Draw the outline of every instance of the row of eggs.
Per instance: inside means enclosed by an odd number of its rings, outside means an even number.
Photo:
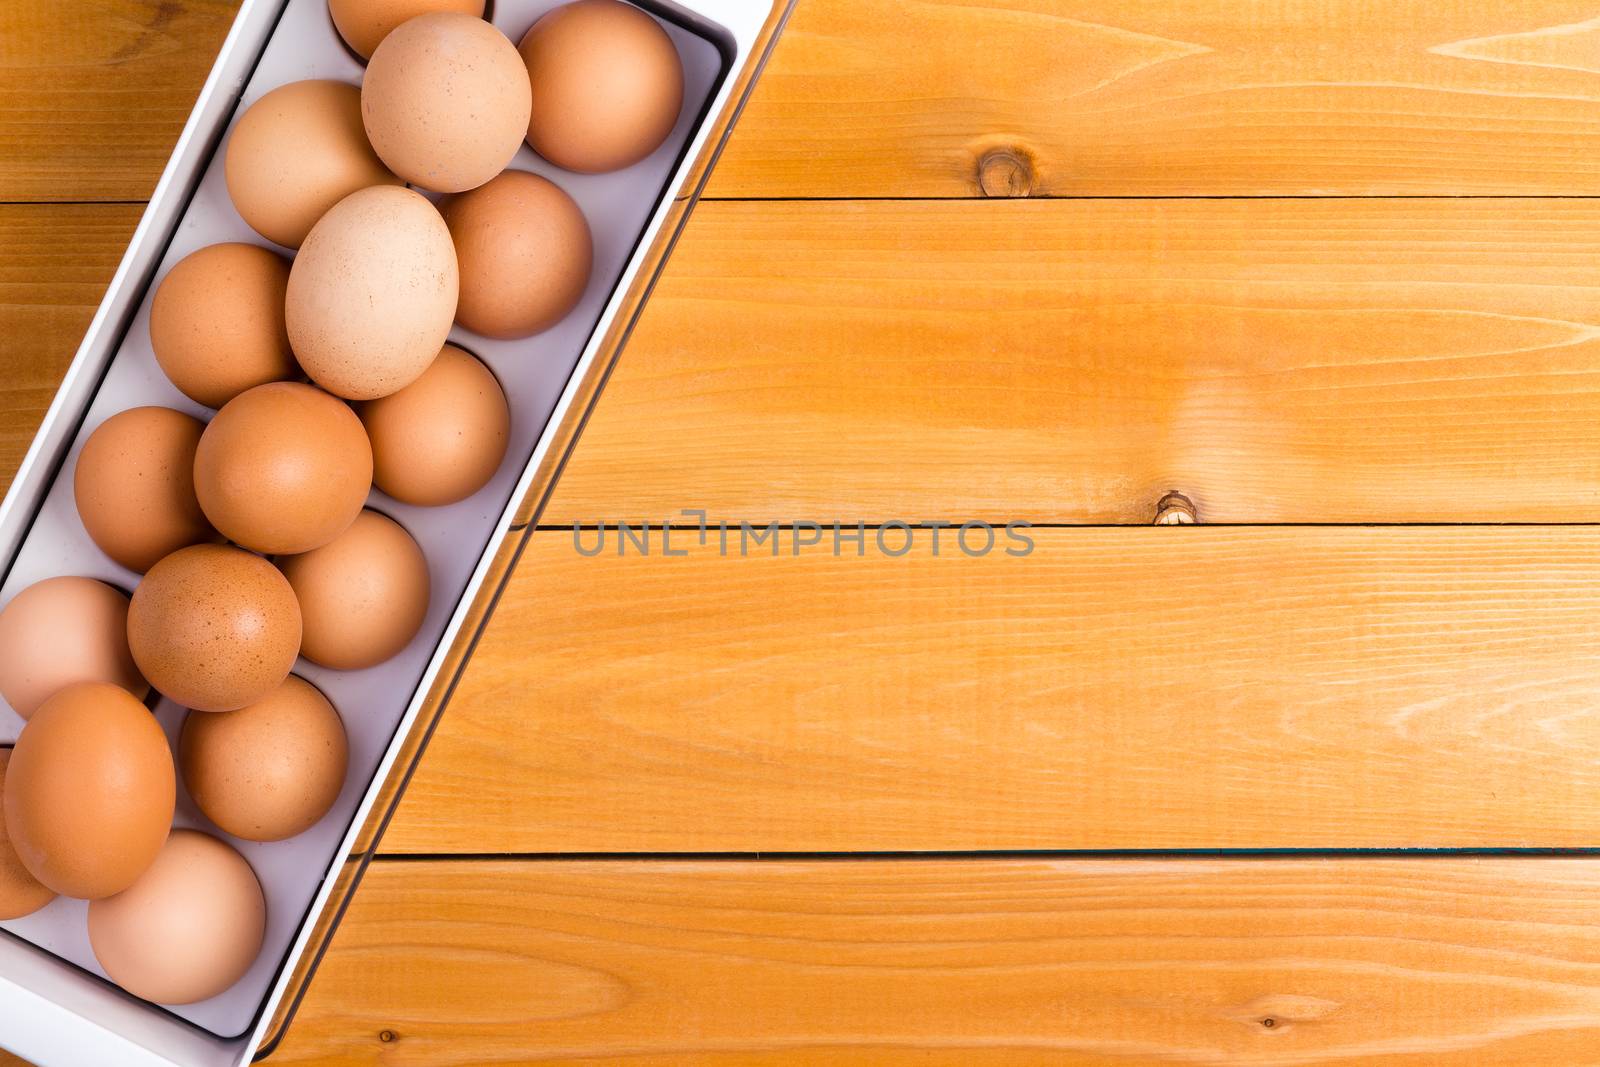
[[[504,459],[511,413],[495,376],[471,354],[445,342],[453,322],[488,338],[522,338],[549,328],[573,310],[588,284],[594,253],[588,224],[572,198],[545,177],[505,169],[524,141],[554,165],[588,174],[620,169],[651,155],[673,130],[683,103],[683,74],[676,48],[655,20],[620,0],[576,0],[540,18],[516,47],[483,17],[483,0],[329,0],[331,19],[349,46],[369,61],[362,87],[320,80],[291,83],[262,96],[237,121],[224,154],[224,180],[241,219],[296,257],[238,242],[199,249],[169,270],[150,304],[150,340],[157,362],[180,392],[218,413],[208,423],[165,407],[132,408],[106,419],[83,444],[73,488],[85,532],[111,559],[143,576],[132,597],[93,578],[53,577],[21,591],[0,613],[0,694],[27,721],[12,753],[0,752],[0,920],[32,913],[59,894],[87,899],[90,945],[112,981],[158,1004],[192,1004],[232,986],[260,953],[267,909],[260,884],[244,857],[211,834],[172,829],[178,767],[197,806],[219,828],[244,840],[279,841],[306,831],[332,808],[347,774],[347,741],[339,713],[318,689],[290,672],[298,656],[334,669],[365,669],[396,655],[420,630],[429,602],[428,565],[414,539],[395,521],[364,506],[371,485],[407,504],[443,507],[483,487]],[[143,701],[151,689],[191,709],[174,753]],[[447,196],[437,206],[408,185]]]

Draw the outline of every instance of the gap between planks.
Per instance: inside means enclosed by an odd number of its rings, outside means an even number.
[[[1600,846],[1564,848],[1529,847],[1409,848],[1113,849],[1009,849],[865,851],[643,852],[599,852],[493,853],[487,852],[383,853],[381,843],[378,852],[370,857],[371,862],[389,864],[474,862],[485,863],[667,863],[690,862],[719,863],[950,862],[1008,860],[1197,860],[1283,861],[1353,859],[1387,860],[1600,858]]]
[[[921,203],[982,205],[1028,201],[1069,203],[1078,202],[1252,201],[1419,201],[1446,200],[1483,201],[1583,201],[1600,199],[1600,194],[1458,194],[1436,193],[1410,194],[1262,194],[1077,195],[1032,194],[1025,196],[701,196],[696,204],[732,203],[795,204],[824,203]],[[0,199],[0,207],[146,207],[148,199],[102,199],[40,198],[36,199]]]

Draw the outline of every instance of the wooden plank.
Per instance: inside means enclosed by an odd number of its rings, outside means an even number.
[[[1600,742],[1600,529],[1592,527],[1150,528],[1034,530],[1031,556],[966,558],[946,530],[937,559],[925,530],[907,557],[832,555],[832,544],[740,558],[736,532],[727,559],[685,534],[672,542],[687,558],[625,556],[578,557],[569,532],[535,534],[383,844],[394,852],[756,851],[1526,846],[1600,846],[1600,766],[1592,756]]]
[[[504,1064],[977,1065],[1159,1063],[1206,1065],[1560,1065],[1590,1063],[1600,1034],[1600,864],[1593,860],[1318,860],[1314,861],[594,863],[388,863],[372,869],[274,1064]]]
[[[1488,4],[1464,0],[1284,0],[1268,4],[1189,0],[803,0],[710,188],[716,196],[1218,195],[1456,193],[1594,193],[1600,190],[1600,84],[1600,19],[1584,0],[1525,0]]]
[[[1580,200],[1031,201],[973,207],[925,203],[706,204],[698,210],[547,512],[547,522],[666,518],[687,507],[738,520],[1026,519],[1038,522],[1150,522],[1159,495],[1180,488],[1211,522],[1594,521],[1600,473],[1600,203]]]
[[[1578,200],[1265,201],[1012,203],[975,210],[954,204],[703,204],[561,483],[546,520],[655,519],[692,507],[737,520],[1024,519],[1037,522],[1149,522],[1157,496],[1174,487],[1192,496],[1207,522],[1592,521],[1600,483],[1600,290],[1588,266],[1600,258],[1600,204]],[[0,462],[13,471],[138,218],[135,207],[0,207],[0,349],[5,366]]]
[[[53,397],[131,237],[142,208],[120,205],[46,206],[0,206],[0,378],[0,486],[9,485]]]
[[[1583,0],[1453,0],[1302,0],[1252,5],[1200,0],[803,0],[710,188],[719,197],[964,197],[977,195],[1588,194],[1600,192],[1596,12]],[[151,191],[231,20],[236,0],[7,0],[0,15],[0,192],[11,199],[142,199]]]
[[[6,0],[0,7],[0,201],[143,200],[150,195],[204,82],[238,7],[237,0]]]
[[[1600,251],[1600,209],[1585,201],[1115,202],[994,205],[978,215],[954,205],[712,204],[699,211],[554,500],[549,519],[663,518],[687,506],[734,518],[1024,518],[1036,521],[1144,522],[1163,491],[1182,487],[1211,521],[1589,521],[1600,482],[1600,293],[1585,268]],[[0,207],[0,316],[4,316],[5,399],[4,471],[13,471],[138,217],[135,207],[48,208]]]

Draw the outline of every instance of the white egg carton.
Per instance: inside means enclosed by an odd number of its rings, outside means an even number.
[[[546,175],[577,199],[594,233],[595,270],[581,304],[555,328],[528,340],[494,341],[455,328],[450,339],[484,360],[502,382],[514,416],[507,458],[491,482],[469,500],[440,509],[405,506],[374,491],[369,504],[400,522],[420,543],[430,563],[433,599],[423,631],[400,656],[368,671],[337,672],[300,661],[294,671],[320,687],[340,710],[350,741],[350,774],[335,808],[312,830],[285,842],[262,844],[230,839],[201,816],[180,784],[176,824],[218,834],[241,851],[260,877],[269,904],[266,947],[239,984],[211,1001],[165,1008],[135,999],[106,980],[87,943],[84,902],[62,898],[32,916],[0,924],[0,1045],[44,1067],[95,1065],[221,1067],[249,1062],[278,1027],[306,977],[301,955],[320,951],[328,930],[316,926],[325,908],[343,906],[334,885],[364,833],[397,798],[385,783],[408,772],[418,752],[416,740],[440,705],[452,650],[475,635],[473,605],[493,595],[492,565],[525,502],[542,499],[639,307],[635,296],[652,281],[683,220],[673,198],[694,200],[794,0],[635,0],[660,21],[679,48],[686,74],[685,106],[671,138],[649,159],[615,174],[577,175],[552,166],[524,146],[510,166]],[[268,245],[236,215],[224,186],[222,160],[228,131],[243,109],[276,86],[310,77],[359,82],[364,68],[337,36],[322,0],[245,0],[111,286],[0,510],[0,607],[33,582],[57,575],[89,575],[131,592],[139,577],[113,563],[89,540],[75,512],[71,477],[82,441],[108,416],[152,403],[210,417],[166,380],[150,352],[147,315],[156,284],[177,261],[200,247],[229,240]],[[492,0],[490,18],[514,42],[559,0]],[[169,737],[175,737],[186,711],[163,699],[154,708]],[[14,741],[23,721],[0,701],[0,745]]]

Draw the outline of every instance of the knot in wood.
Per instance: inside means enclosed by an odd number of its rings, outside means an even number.
[[[1034,185],[1035,175],[1032,162],[1025,152],[1012,148],[996,148],[986,152],[979,158],[977,166],[977,183],[984,196],[991,198],[1024,198],[1030,196]]]
[[[1191,500],[1179,492],[1173,491],[1163,496],[1157,503],[1154,525],[1175,525],[1198,524],[1198,511]]]

